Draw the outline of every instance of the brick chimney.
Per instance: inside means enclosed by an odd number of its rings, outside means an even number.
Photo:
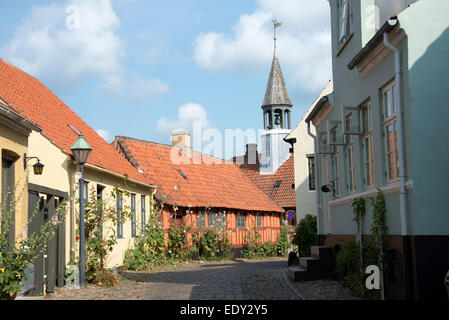
[[[246,146],[245,163],[248,164],[256,164],[258,155],[257,154],[257,144],[247,144]]]
[[[189,156],[192,154],[191,143],[191,136],[189,132],[187,131],[173,131],[171,135],[171,139],[172,145],[181,149],[182,149],[185,155]]]

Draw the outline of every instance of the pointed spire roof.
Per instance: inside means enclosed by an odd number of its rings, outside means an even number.
[[[267,86],[265,95],[262,107],[274,105],[293,105],[289,97],[282,72],[279,62],[278,57],[274,56],[270,73]]]

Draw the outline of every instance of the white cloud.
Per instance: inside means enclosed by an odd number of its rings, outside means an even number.
[[[169,90],[169,85],[162,83],[159,79],[145,78],[134,76],[127,75],[125,76],[116,75],[112,75],[104,78],[103,86],[107,89],[113,92],[117,95],[125,98],[140,100],[145,99],[157,94],[167,93]]]
[[[102,129],[97,129],[96,131],[98,135],[99,135],[105,140],[108,142],[112,141],[110,133],[108,130]]]
[[[231,70],[245,72],[258,70],[270,64],[273,52],[273,27],[272,20],[276,19],[284,24],[278,30],[278,47],[277,51],[285,76],[303,89],[310,91],[321,89],[331,76],[331,48],[329,6],[327,1],[323,0],[314,1],[304,0],[259,0],[259,6],[255,12],[240,16],[239,20],[232,28],[234,33],[230,34],[211,32],[199,34],[194,43],[194,55],[197,65],[201,68],[214,72]]]
[[[66,88],[82,81],[91,76],[99,77],[102,84],[112,92],[128,91],[127,87],[117,90],[116,83],[128,83],[129,73],[122,65],[121,59],[125,57],[125,41],[119,37],[120,20],[113,8],[110,0],[73,0],[64,4],[55,4],[48,6],[33,7],[30,14],[26,17],[22,25],[17,27],[13,38],[1,51],[2,55],[9,61],[25,71],[42,80],[52,86],[62,86]],[[147,97],[146,92],[152,91],[157,93],[165,91],[160,89],[161,81],[149,78],[151,79],[136,79],[133,97]],[[145,92],[139,94],[139,89]],[[155,84],[155,89],[151,87]],[[115,81],[111,82],[112,77]]]
[[[168,134],[175,130],[186,130],[192,133],[193,129],[193,125],[197,120],[200,124],[203,131],[204,130],[210,128],[211,124],[208,119],[207,112],[205,108],[199,104],[195,103],[187,103],[187,104],[180,106],[178,110],[178,115],[176,120],[171,120],[164,117],[158,120],[156,130],[161,133]]]

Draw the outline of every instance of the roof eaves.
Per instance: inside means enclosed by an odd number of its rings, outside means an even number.
[[[399,25],[397,17],[392,17],[391,19],[386,21],[383,26],[379,29],[370,41],[356,54],[347,67],[351,70],[367,57],[370,52],[376,48],[379,44],[383,42],[383,34],[390,31]]]
[[[39,126],[33,123],[18,113],[14,111],[12,107],[8,104],[5,102],[0,102],[0,113],[11,120],[19,123],[24,127],[30,130],[35,130],[33,131],[41,132],[42,130]]]
[[[329,97],[327,96],[325,96],[321,98],[313,108],[309,115],[308,116],[305,120],[306,123],[309,123],[320,111],[323,106],[329,101]]]
[[[147,183],[133,179],[126,175],[120,174],[104,168],[102,168],[98,166],[87,163],[84,166],[91,169],[106,173],[119,178],[126,179],[133,183],[138,184],[143,186],[152,188],[156,189],[157,187],[149,183]]]

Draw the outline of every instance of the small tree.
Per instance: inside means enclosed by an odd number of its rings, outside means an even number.
[[[311,256],[310,246],[317,245],[318,241],[317,228],[317,220],[315,216],[308,214],[304,218],[300,220],[296,229],[292,242],[294,244],[298,247],[298,252],[299,256]]]

